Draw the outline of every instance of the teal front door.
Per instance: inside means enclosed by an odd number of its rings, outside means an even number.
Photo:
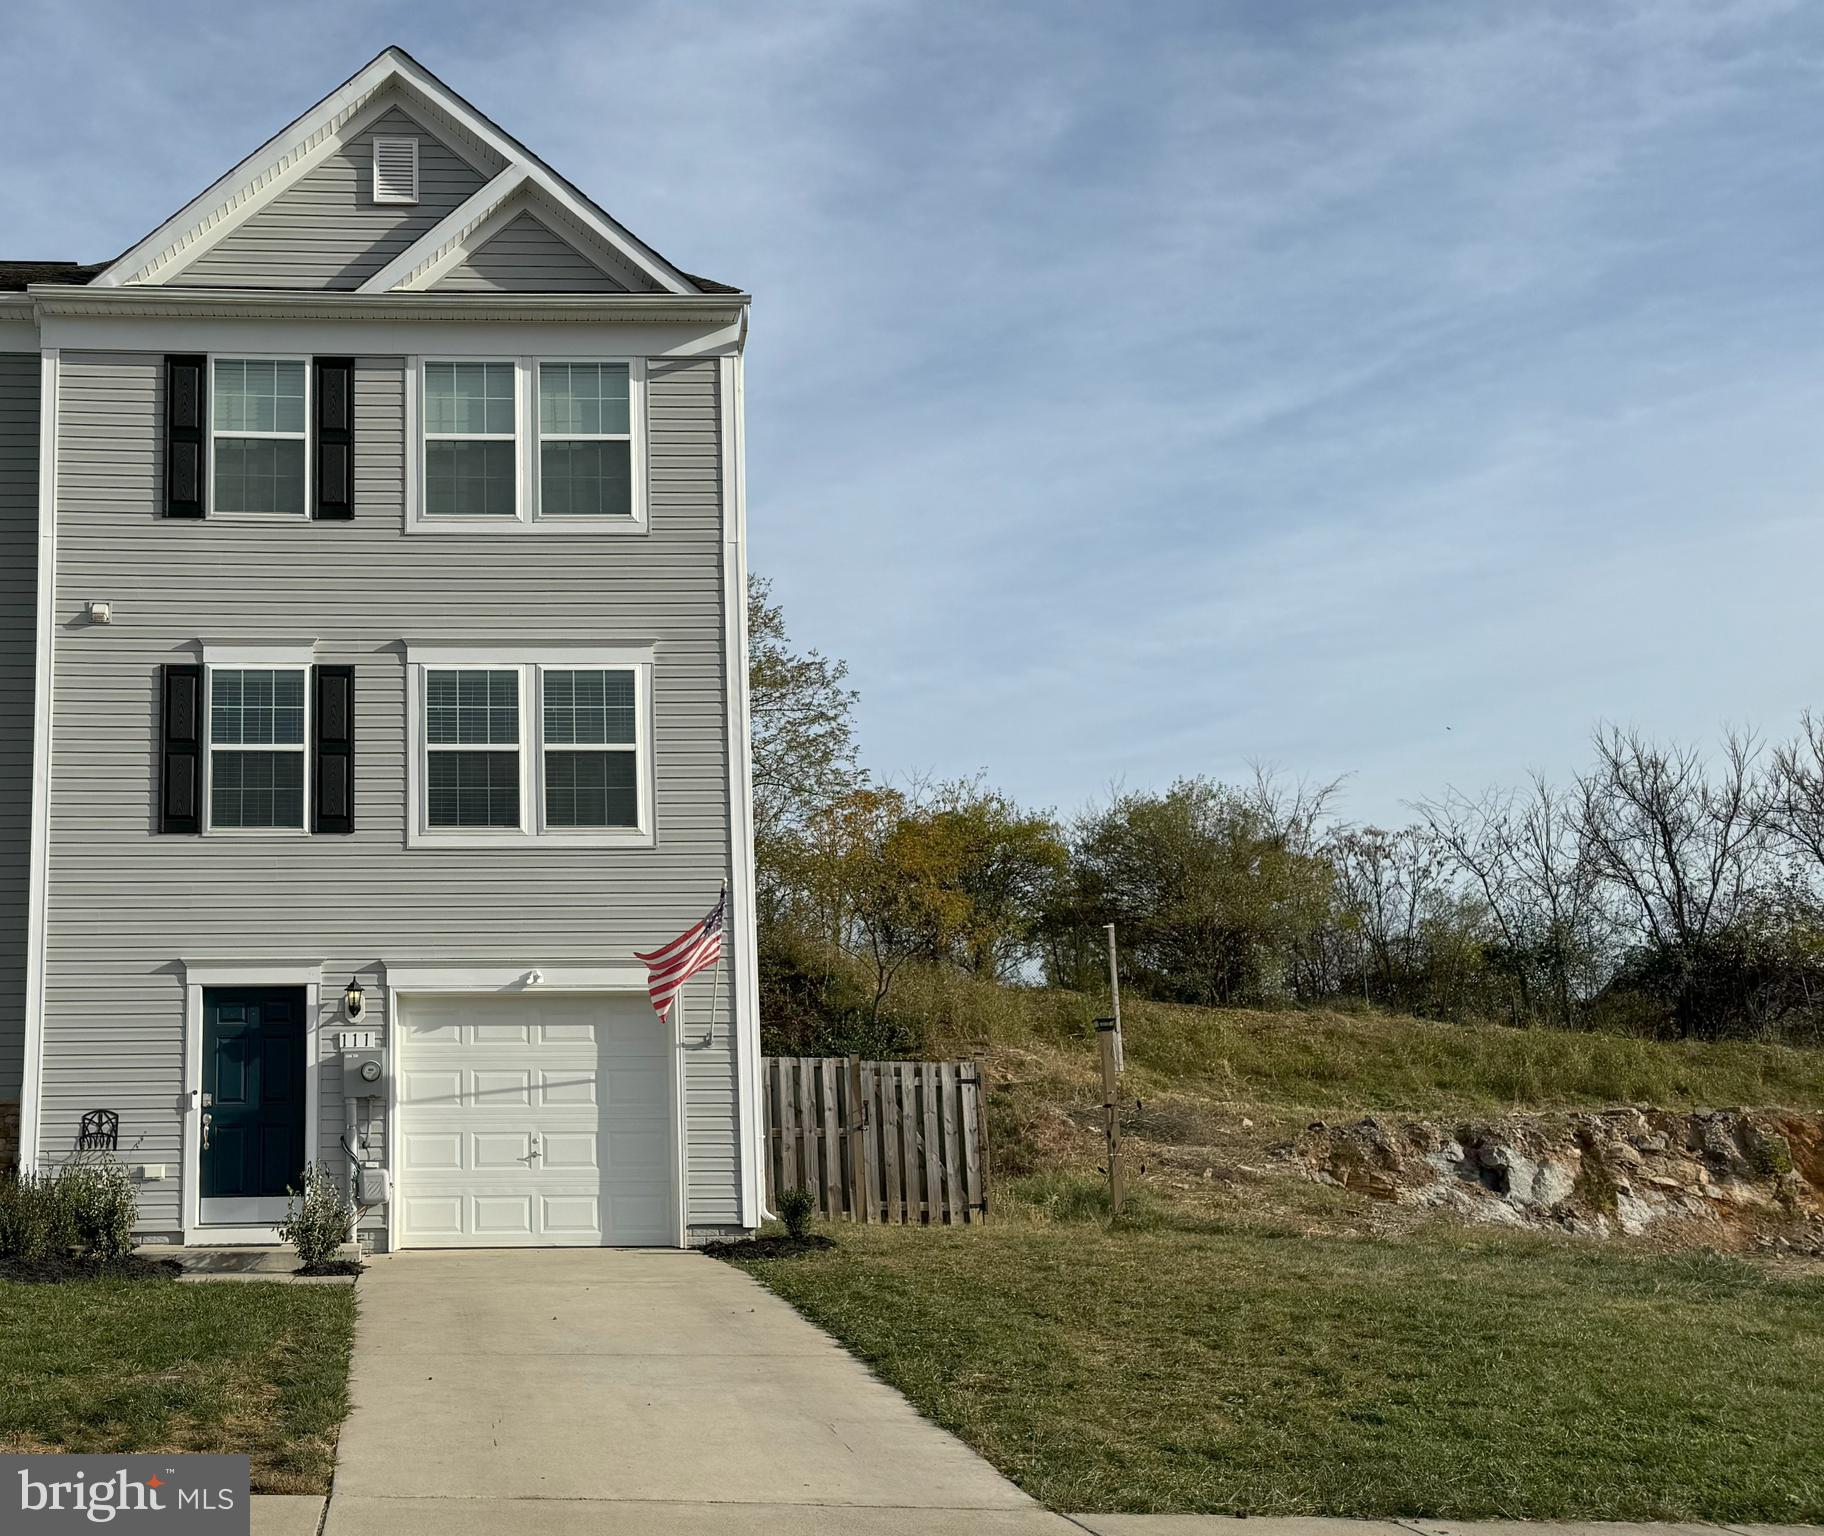
[[[285,1218],[287,1188],[300,1187],[306,1158],[306,996],[303,988],[235,988],[205,988],[203,1018],[200,1171],[201,1219],[204,1224],[271,1224]]]

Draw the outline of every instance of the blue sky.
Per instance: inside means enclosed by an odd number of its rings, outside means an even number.
[[[1345,814],[1388,824],[1415,796],[1573,770],[1598,719],[1692,740],[1744,722],[1781,734],[1818,695],[1824,539],[1824,9],[1764,0],[1436,4],[563,4],[145,5],[13,2],[0,69],[0,256],[95,259],[116,254],[388,42],[399,42],[681,265],[752,288],[750,513],[755,566],[773,577],[797,638],[851,661],[867,760],[883,774],[978,772],[1025,799],[1071,811],[1116,783],[1149,787],[1190,771],[1238,777],[1253,759],[1348,782]]]

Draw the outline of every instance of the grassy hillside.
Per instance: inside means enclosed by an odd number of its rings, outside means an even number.
[[[1140,1159],[1169,1182],[1173,1168],[1224,1182],[1224,1165],[1249,1165],[1262,1146],[1313,1119],[1342,1120],[1367,1115],[1432,1119],[1645,1104],[1669,1109],[1750,1106],[1824,1113],[1824,1051],[1745,1042],[1662,1042],[1614,1034],[1442,1023],[1376,1011],[1206,1009],[1124,1000],[1126,1122]],[[903,976],[891,1000],[893,1024],[914,1055],[985,1056],[993,1089],[990,1108],[997,1171],[1005,1176],[1089,1169],[1099,1157],[1100,1081],[1092,1023],[1107,999],[1055,990],[999,986],[935,971]]]
[[[1128,1093],[1189,1093],[1213,1102],[1331,1111],[1397,1111],[1415,1114],[1571,1108],[1649,1102],[1667,1108],[1752,1104],[1824,1111],[1824,1052],[1749,1042],[1662,1042],[1610,1034],[1440,1023],[1377,1011],[1204,1009],[1128,999],[1123,1004]],[[986,1053],[997,1068],[1013,1076],[1053,1080],[1060,1085],[1095,1082],[1094,1016],[1107,1009],[1106,999],[1055,990],[1008,987],[927,973],[904,978],[893,1009],[935,1055]]]

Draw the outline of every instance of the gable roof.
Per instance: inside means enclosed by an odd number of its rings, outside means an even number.
[[[684,272],[639,239],[521,143],[492,122],[400,48],[391,46],[127,251],[86,278],[99,287],[164,285],[301,180],[338,148],[344,131],[367,120],[383,92],[404,99],[459,145],[469,145],[479,163],[506,167],[488,184],[500,183],[498,200],[526,190],[552,205],[583,233],[650,278],[653,290],[678,296],[699,293],[738,294],[744,290]],[[419,243],[444,248],[494,210],[472,207],[473,197],[427,233]],[[408,273],[383,288],[364,283],[366,293],[391,291]],[[31,281],[71,281],[69,277],[48,274]]]

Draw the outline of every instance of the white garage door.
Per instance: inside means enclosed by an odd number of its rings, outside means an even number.
[[[399,1038],[401,1243],[418,1247],[660,1245],[675,1244],[670,1036],[642,997],[419,997],[405,998]]]

